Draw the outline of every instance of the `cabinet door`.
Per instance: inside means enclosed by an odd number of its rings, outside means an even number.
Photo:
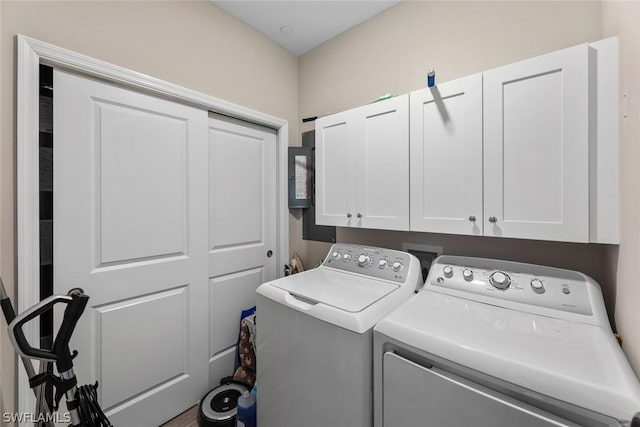
[[[548,240],[588,242],[589,222],[588,93],[588,45],[581,45],[499,68],[484,73],[484,235]]]
[[[482,168],[482,74],[478,74],[410,93],[410,156],[411,230],[416,231],[478,235],[482,235],[483,219]]]
[[[409,187],[408,93],[385,101],[364,106],[355,110],[358,114],[356,163],[357,177],[356,191],[357,195],[357,210],[355,227],[403,230],[409,230]]]
[[[354,116],[354,109],[344,112],[320,118],[316,122],[316,223],[320,225],[341,226],[350,226],[355,225],[355,169],[354,158],[356,130]]]

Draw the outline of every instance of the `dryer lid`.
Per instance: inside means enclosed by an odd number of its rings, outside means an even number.
[[[365,309],[400,287],[400,285],[376,279],[368,278],[360,275],[336,271],[326,268],[317,268],[301,274],[294,275],[272,282],[272,285],[302,299],[315,303],[324,304],[346,312],[357,313]]]

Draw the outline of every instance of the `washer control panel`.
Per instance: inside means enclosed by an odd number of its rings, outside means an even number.
[[[409,267],[411,260],[411,255],[405,252],[388,249],[360,245],[344,244],[339,243],[333,245],[322,265],[328,267],[356,273],[365,274],[372,277],[402,283],[406,281]]]
[[[432,265],[424,288],[486,302],[488,297],[499,301],[520,303],[552,310],[591,316],[594,312],[589,290],[595,288],[599,291],[598,285],[586,276],[574,271],[514,262],[457,256],[440,256]],[[496,305],[508,306],[497,301]],[[474,295],[482,297],[476,299]],[[470,294],[465,297],[465,292]]]

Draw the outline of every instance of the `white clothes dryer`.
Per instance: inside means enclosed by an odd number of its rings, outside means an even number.
[[[324,427],[329,426],[372,427],[372,383],[373,372],[372,363],[373,327],[378,321],[411,297],[422,283],[419,261],[412,255],[399,251],[355,245],[335,244],[320,267],[263,284],[257,290],[257,410],[258,424],[262,427]]]
[[[528,264],[487,259],[451,256],[441,256],[434,261],[424,287],[418,294],[379,323],[374,331],[374,427],[466,427],[628,426],[634,414],[640,410],[640,385],[611,330],[599,285],[590,278],[578,272]]]

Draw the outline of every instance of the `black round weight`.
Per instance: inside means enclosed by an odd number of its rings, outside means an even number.
[[[227,383],[216,387],[204,396],[200,403],[198,421],[200,427],[235,427],[237,411],[237,400],[248,388],[242,384],[236,383]]]

